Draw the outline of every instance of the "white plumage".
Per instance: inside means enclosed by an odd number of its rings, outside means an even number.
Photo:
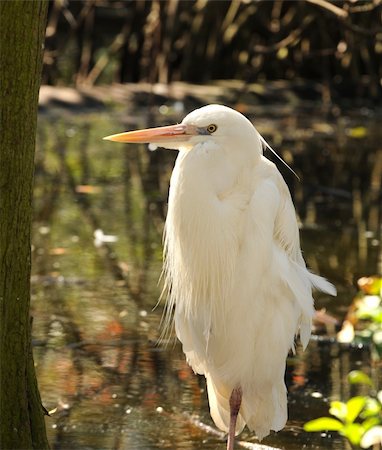
[[[293,204],[287,186],[275,165],[263,156],[261,138],[252,124],[240,113],[220,105],[210,105],[191,112],[179,126],[155,129],[122,134],[113,139],[128,142],[153,142],[163,147],[180,149],[171,178],[167,218],[165,228],[165,258],[164,269],[167,304],[165,327],[170,328],[174,314],[176,333],[183,346],[188,362],[195,372],[206,376],[211,415],[218,428],[228,432],[230,423],[230,395],[236,387],[241,389],[242,399],[236,425],[236,434],[246,425],[261,439],[272,430],[281,430],[287,421],[287,393],[284,380],[286,358],[290,349],[294,349],[295,336],[299,333],[304,349],[309,342],[313,310],[312,286],[335,296],[335,288],[328,281],[308,271],[300,250],[299,233]]]

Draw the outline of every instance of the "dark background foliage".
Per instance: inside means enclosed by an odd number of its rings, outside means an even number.
[[[381,94],[382,60],[382,4],[380,0],[366,1],[353,0],[330,2],[326,0],[276,1],[248,1],[244,0],[226,1],[201,0],[193,1],[177,1],[140,0],[136,1],[102,0],[57,1],[50,3],[45,56],[44,83],[74,85],[119,82],[162,82],[180,81],[202,83],[218,79],[238,79],[249,82],[281,79],[317,82],[324,84],[326,96],[338,95],[342,96],[379,98]]]

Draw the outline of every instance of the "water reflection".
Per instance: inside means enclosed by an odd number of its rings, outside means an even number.
[[[33,254],[33,294],[34,338],[38,376],[44,404],[52,413],[47,423],[53,449],[154,449],[165,448],[188,449],[225,449],[225,443],[221,438],[200,428],[194,419],[211,426],[203,377],[197,377],[186,364],[179,345],[157,346],[162,305],[153,310],[160,292],[157,282],[161,266],[161,239],[166,207],[169,178],[176,153],[167,151],[149,152],[141,147],[117,148],[101,140],[102,136],[137,126],[159,125],[179,120],[175,113],[165,117],[137,115],[126,124],[126,113],[66,115],[61,112],[40,116],[36,168],[35,215]],[[380,131],[376,120],[359,116],[321,123],[316,117],[302,113],[298,116],[274,115],[272,122],[258,120],[258,127],[303,177],[300,184],[286,173],[302,223],[302,244],[308,264],[311,268],[334,281],[339,291],[338,299],[318,298],[317,304],[342,319],[354,292],[354,281],[358,276],[377,272],[379,242],[381,167]],[[304,421],[327,413],[328,398],[347,396],[343,382],[349,370],[362,367],[370,372],[368,350],[349,350],[319,339],[312,342],[307,353],[299,353],[288,362],[287,380],[290,388],[290,420],[285,431],[266,439],[265,444],[287,449],[348,448],[343,438],[305,434],[301,428]],[[243,433],[242,439],[255,442],[250,433]],[[114,237],[105,242],[104,235]]]

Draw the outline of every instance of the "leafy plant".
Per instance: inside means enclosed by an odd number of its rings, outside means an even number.
[[[337,341],[345,343],[365,344],[370,347],[372,359],[378,362],[382,357],[382,277],[375,276],[371,277],[363,277],[358,280],[359,292],[353,301],[343,325],[342,329],[337,336]]]
[[[329,412],[333,417],[322,417],[308,422],[304,424],[304,430],[308,432],[329,431],[335,431],[346,437],[353,446],[364,448],[368,448],[372,446],[380,447],[382,443],[382,391],[380,391],[374,396],[357,396],[350,398],[347,402],[335,401],[331,401]],[[360,371],[351,371],[348,376],[348,381],[352,384],[364,384],[373,388],[373,383],[369,376]]]

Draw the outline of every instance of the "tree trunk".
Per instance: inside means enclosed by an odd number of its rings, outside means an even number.
[[[49,449],[45,430],[44,415],[36,380],[31,345],[31,324],[29,315],[30,295],[32,196],[33,184],[35,136],[37,121],[38,93],[41,78],[43,41],[46,23],[47,4],[46,0],[14,1],[0,1],[0,11],[1,47],[0,51],[1,81],[0,96],[1,100],[0,167],[0,418],[0,449]]]

